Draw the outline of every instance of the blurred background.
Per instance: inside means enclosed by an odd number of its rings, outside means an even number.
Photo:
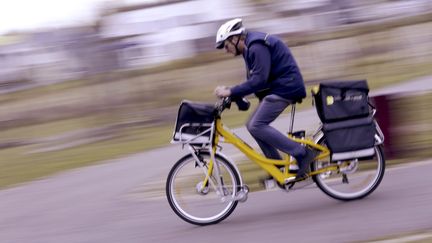
[[[169,144],[179,104],[184,99],[214,103],[213,88],[218,85],[233,85],[244,80],[244,64],[242,58],[234,58],[214,49],[215,34],[221,23],[240,16],[248,29],[266,32],[282,37],[292,50],[302,71],[308,87],[331,80],[367,79],[379,111],[378,117],[386,136],[386,153],[389,160],[396,163],[431,157],[432,133],[432,93],[432,1],[426,0],[189,0],[118,1],[86,0],[65,2],[49,0],[11,3],[1,2],[0,10],[0,119],[0,187],[5,187],[61,171]],[[226,113],[227,123],[232,126],[242,125],[247,114],[234,111]],[[310,97],[299,109],[312,109]]]

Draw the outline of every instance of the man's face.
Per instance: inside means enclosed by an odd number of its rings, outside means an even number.
[[[239,41],[239,36],[232,36],[227,39],[226,39],[224,43],[224,47],[227,52],[232,54],[235,56],[240,55],[238,54],[242,53],[243,48],[243,41],[241,40]],[[241,53],[237,53],[235,46],[238,40],[239,42],[237,46],[240,52]]]

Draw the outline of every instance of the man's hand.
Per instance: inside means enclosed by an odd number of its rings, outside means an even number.
[[[216,96],[220,98],[229,97],[231,94],[230,88],[225,86],[219,86],[215,88],[214,93]]]

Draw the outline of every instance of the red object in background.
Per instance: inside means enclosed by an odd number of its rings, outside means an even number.
[[[396,153],[394,144],[396,143],[392,142],[395,137],[393,132],[394,122],[393,118],[391,100],[392,100],[390,95],[383,95],[379,96],[371,97],[371,101],[377,110],[375,117],[385,137],[384,142],[384,152],[387,160],[395,157]]]

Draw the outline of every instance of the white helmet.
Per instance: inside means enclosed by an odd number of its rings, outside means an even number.
[[[221,26],[217,32],[216,39],[216,48],[221,50],[224,46],[224,41],[230,37],[232,36],[241,34],[245,32],[245,28],[244,28],[242,23],[242,19],[238,18],[237,18],[227,22],[222,25]]]

